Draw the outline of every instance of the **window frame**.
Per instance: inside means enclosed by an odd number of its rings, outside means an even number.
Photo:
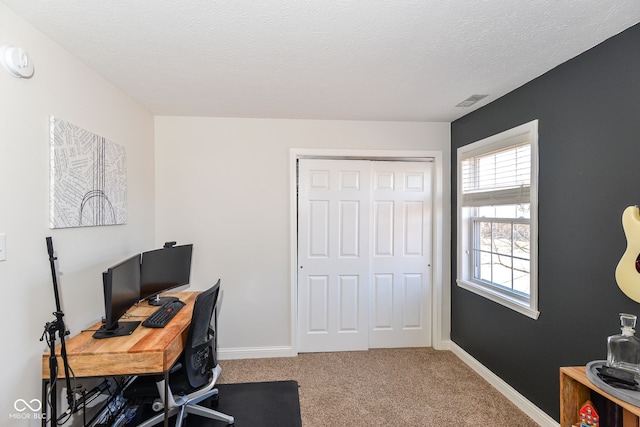
[[[538,119],[461,147],[457,148],[457,285],[462,288],[509,308],[533,319],[538,319],[540,313],[538,309],[538,177]],[[472,240],[475,236],[472,232],[475,217],[463,205],[463,192],[462,161],[472,156],[486,154],[523,143],[529,142],[531,151],[530,155],[531,169],[529,196],[530,213],[529,217],[530,237],[530,284],[528,300],[513,292],[474,278],[472,272],[475,267]],[[497,217],[487,218],[488,220],[501,218]]]

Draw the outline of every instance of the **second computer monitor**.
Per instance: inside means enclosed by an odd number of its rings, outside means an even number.
[[[139,321],[118,321],[134,304],[138,302],[140,293],[140,254],[137,254],[109,268],[103,275],[103,280],[105,307],[105,320],[104,324],[94,335],[95,338],[106,338],[127,335],[131,334],[140,323]]]
[[[189,284],[190,278],[191,262],[193,246],[191,243],[187,245],[173,246],[142,253],[140,292],[140,299],[148,299],[150,304],[155,305],[160,305],[166,302],[170,299],[177,299],[170,297],[159,298],[160,293],[164,292],[173,288]]]

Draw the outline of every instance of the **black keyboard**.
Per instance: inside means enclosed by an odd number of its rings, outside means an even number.
[[[160,307],[153,313],[145,319],[142,323],[143,326],[153,328],[164,328],[173,317],[184,307],[185,303],[179,300],[175,300],[166,303]]]

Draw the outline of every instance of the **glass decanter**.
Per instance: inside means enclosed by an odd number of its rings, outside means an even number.
[[[608,337],[607,342],[608,347],[607,358],[607,366],[623,369],[634,373],[637,378],[640,377],[640,339],[635,336],[635,328],[637,317],[636,315],[621,313],[620,315],[621,329],[622,333]]]

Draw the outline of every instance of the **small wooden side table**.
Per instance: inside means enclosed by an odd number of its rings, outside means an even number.
[[[594,392],[614,403],[622,408],[623,422],[623,427],[640,427],[640,407],[635,406],[619,399],[600,389],[588,380],[586,373],[586,369],[583,365],[578,367],[560,367],[560,427],[570,427],[578,422],[578,412],[582,404],[591,398],[591,393]]]

